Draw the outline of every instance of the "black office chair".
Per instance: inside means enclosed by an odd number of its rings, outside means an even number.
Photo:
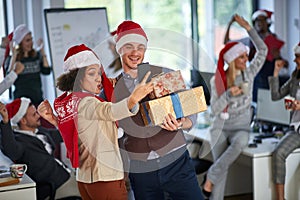
[[[49,200],[55,200],[55,197],[56,191],[54,183],[48,182],[40,182],[36,184],[37,198],[37,200],[43,200],[47,198],[47,196]]]
[[[208,171],[208,170],[212,164],[212,162],[208,160],[196,158],[192,159],[197,176],[198,175]]]
[[[195,150],[196,148],[196,152],[192,153],[191,151],[190,153],[191,157],[195,170],[195,171],[197,175],[207,172],[210,167],[211,166],[213,162],[210,161],[205,159],[199,158],[198,153],[200,152],[198,152],[202,144],[202,142],[198,140],[194,140],[189,142],[189,145],[195,145],[194,148]]]
[[[192,88],[200,86],[204,87],[203,88],[204,93],[207,106],[208,105],[210,105],[210,88],[208,87],[209,83],[208,85],[209,80],[207,80],[207,83],[204,79],[200,72],[201,71],[195,70],[197,69],[194,69],[190,70],[190,72],[192,85],[191,86]]]

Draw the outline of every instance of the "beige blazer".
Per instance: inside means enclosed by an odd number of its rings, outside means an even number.
[[[138,109],[133,113],[128,110],[127,103],[127,98],[117,103],[112,104],[111,102],[101,102],[94,97],[85,97],[80,101],[78,108],[78,134],[79,156],[79,166],[76,177],[77,181],[87,183],[91,183],[99,181],[111,181],[120,180],[124,178],[123,165],[118,144],[118,130],[115,121],[127,117],[131,116],[137,113]]]

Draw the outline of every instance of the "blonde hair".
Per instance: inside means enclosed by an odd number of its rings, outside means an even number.
[[[232,61],[228,64],[228,69],[226,71],[227,87],[228,88],[232,87],[233,86],[234,86],[236,75],[236,71],[235,64],[234,60]]]

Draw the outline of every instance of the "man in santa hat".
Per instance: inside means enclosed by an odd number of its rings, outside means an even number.
[[[203,199],[203,197],[197,181],[196,175],[187,150],[183,130],[190,130],[192,126],[196,123],[196,116],[192,116],[176,120],[172,115],[166,116],[165,121],[161,126],[145,127],[142,120],[140,111],[136,116],[127,118],[119,121],[119,126],[124,129],[125,134],[123,142],[124,149],[130,159],[129,176],[136,200],[149,199],[164,199],[164,196],[167,192],[172,199],[180,199],[189,200]],[[116,101],[118,101],[128,97],[133,90],[135,85],[139,82],[138,71],[138,65],[142,63],[147,47],[148,39],[146,34],[140,25],[132,21],[124,21],[118,26],[115,37],[116,43],[116,50],[120,56],[123,72],[114,89]],[[151,74],[156,74],[170,70],[168,69],[154,66],[150,66]]]
[[[253,102],[257,102],[257,92],[259,88],[269,89],[268,77],[273,75],[275,60],[281,58],[280,49],[284,46],[284,42],[277,38],[276,34],[271,32],[270,27],[272,23],[271,19],[273,12],[263,9],[255,11],[252,15],[252,22],[255,29],[259,35],[264,41],[268,48],[268,54],[265,62],[261,70],[256,76],[254,81],[253,92],[253,99],[252,97]],[[237,40],[241,42],[250,47],[249,57],[249,61],[251,61],[256,53],[255,48],[249,37],[248,37]],[[230,29],[233,22],[235,21],[233,16],[228,25],[224,40],[225,45],[230,40]],[[287,68],[287,60],[285,65]]]
[[[70,170],[65,167],[60,161],[56,160],[53,155],[54,147],[54,143],[46,129],[39,130],[40,124],[40,116],[37,112],[35,107],[28,98],[22,97],[15,100],[5,106],[4,104],[0,102],[0,114],[2,117],[2,121],[0,124],[1,135],[2,133],[1,141],[3,146],[2,150],[4,154],[16,163],[26,164],[28,168],[26,174],[36,182],[37,186],[37,199],[44,199],[48,196],[54,196],[57,189],[57,197],[69,196],[70,193],[79,197],[74,176],[70,176]],[[68,186],[69,189],[73,182],[75,184],[67,194],[60,193]],[[11,124],[12,124],[18,127],[12,130]],[[50,187],[53,190],[50,192]]]

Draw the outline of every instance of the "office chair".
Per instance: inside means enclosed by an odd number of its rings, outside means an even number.
[[[202,142],[198,140],[194,140],[189,142],[189,150],[190,156],[192,160],[196,174],[199,175],[206,172],[212,164],[213,162],[210,161],[205,159],[199,158],[199,152],[201,145],[202,147]]]
[[[208,87],[209,83],[209,80],[207,80],[207,83],[204,79],[200,72],[201,71],[195,70],[197,69],[192,69],[191,71],[190,69],[191,81],[192,85],[191,86],[192,88],[200,86],[204,87],[203,88],[204,93],[207,106],[208,105],[210,105],[210,88]]]
[[[50,197],[47,199],[51,200],[55,200],[55,197],[56,191],[54,183],[48,182],[40,182],[36,184],[37,198],[37,200],[42,200],[48,198],[46,197]]]

